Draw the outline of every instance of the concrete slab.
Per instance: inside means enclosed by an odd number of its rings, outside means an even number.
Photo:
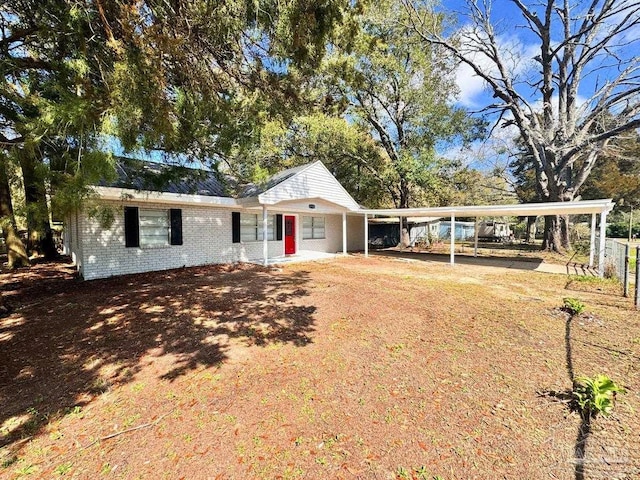
[[[597,270],[590,268],[586,265],[571,263],[565,265],[546,263],[541,259],[531,258],[521,259],[506,257],[475,257],[462,254],[456,254],[455,259],[455,265],[477,266],[523,270],[570,275],[584,275],[597,276]],[[403,251],[392,249],[370,251],[369,254],[418,261],[428,262],[449,263],[450,258],[448,254],[440,254],[436,253]]]

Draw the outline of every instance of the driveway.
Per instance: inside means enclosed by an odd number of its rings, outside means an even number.
[[[597,276],[597,270],[590,268],[586,265],[573,263],[568,263],[565,265],[548,263],[540,258],[529,258],[516,259],[509,257],[475,257],[468,255],[456,253],[455,260],[455,265],[470,265],[521,270],[570,275],[588,275]],[[392,249],[370,251],[370,255],[375,255],[403,259],[410,261],[449,263],[450,259],[449,254],[420,252],[403,251]]]

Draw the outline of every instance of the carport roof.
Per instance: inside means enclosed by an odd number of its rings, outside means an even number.
[[[442,217],[450,216],[465,217],[504,216],[535,216],[601,213],[612,211],[614,204],[611,199],[600,199],[598,200],[589,200],[566,202],[527,203],[523,204],[497,205],[465,206],[430,207],[410,208],[376,209],[362,209],[359,213],[384,216],[419,216]]]

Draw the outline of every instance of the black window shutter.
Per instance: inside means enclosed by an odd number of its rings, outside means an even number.
[[[170,245],[183,245],[182,230],[182,209],[170,209],[170,223],[171,227],[170,238]]]
[[[125,229],[125,243],[126,247],[139,247],[139,220],[138,207],[125,207],[124,211]]]
[[[240,243],[240,212],[232,212],[232,242],[235,243]]]
[[[282,240],[282,236],[283,232],[282,230],[283,228],[282,222],[283,224],[283,217],[281,214],[277,214],[276,217],[276,240]]]

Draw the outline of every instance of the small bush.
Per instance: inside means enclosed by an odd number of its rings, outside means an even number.
[[[618,277],[615,265],[613,263],[609,262],[604,264],[604,268],[603,277],[607,279],[617,279]]]
[[[564,309],[572,315],[579,315],[584,311],[586,307],[584,303],[577,299],[568,297],[563,299],[564,303]]]
[[[615,396],[618,392],[625,393],[624,388],[618,386],[607,375],[599,374],[592,378],[584,377],[580,377],[576,380],[573,394],[582,415],[586,417],[595,416],[600,413],[606,416],[610,414],[613,408]]]

